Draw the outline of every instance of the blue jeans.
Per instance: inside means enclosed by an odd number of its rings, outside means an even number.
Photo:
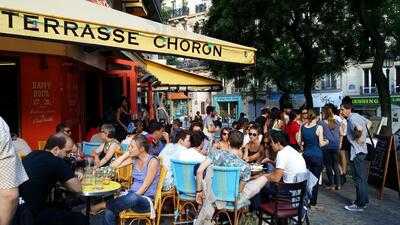
[[[144,197],[133,192],[129,192],[128,194],[117,198],[112,200],[106,204],[106,208],[104,216],[103,225],[115,225],[116,223],[116,216],[118,216],[120,212],[121,212],[127,209],[131,209],[137,212],[143,213],[145,212],[149,212],[150,210],[150,206],[148,200]]]
[[[368,196],[368,188],[367,177],[365,161],[366,154],[362,153],[358,153],[360,154],[357,154],[353,161],[352,170],[353,168],[353,179],[355,184],[356,192],[356,199],[355,204],[360,207],[364,207],[369,201]]]

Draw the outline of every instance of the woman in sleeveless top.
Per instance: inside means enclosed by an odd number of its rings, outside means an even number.
[[[339,153],[341,138],[343,135],[341,131],[341,127],[339,122],[335,119],[333,111],[328,105],[323,108],[323,116],[324,120],[321,123],[323,130],[324,138],[328,140],[330,143],[323,147],[324,153],[324,164],[326,168],[326,172],[328,179],[327,189],[336,190],[341,189],[340,172],[339,167],[339,160],[338,162]]]
[[[229,148],[228,136],[230,131],[230,129],[226,127],[225,127],[221,129],[220,136],[220,140],[218,141],[214,144],[214,148],[221,150],[228,150]]]
[[[262,153],[264,150],[259,139],[259,132],[257,127],[253,126],[252,126],[249,131],[248,133],[249,137],[249,142],[244,146],[244,150],[243,159],[247,162],[256,162],[262,160]]]
[[[92,155],[94,159],[95,163],[95,167],[99,168],[100,167],[109,166],[112,161],[114,160],[114,156],[116,152],[120,151],[120,145],[118,141],[114,139],[115,133],[115,129],[113,125],[109,124],[105,124],[101,126],[101,131],[102,139],[106,141],[100,145],[97,149],[92,152]]]
[[[114,161],[111,166],[117,168],[133,164],[132,175],[133,183],[127,194],[119,197],[108,202],[104,202],[96,205],[95,209],[105,208],[103,225],[115,225],[119,213],[125,210],[130,209],[141,213],[150,212],[150,201],[154,198],[159,180],[160,174],[160,164],[157,158],[148,154],[149,148],[146,138],[142,135],[137,135],[132,141],[129,147],[129,151]]]
[[[127,134],[128,128],[129,123],[132,121],[132,117],[128,104],[127,98],[124,96],[122,97],[116,113],[116,119],[117,131],[116,138],[120,141],[121,141],[125,138]]]
[[[303,124],[300,130],[300,134],[302,141],[304,151],[303,156],[305,160],[306,164],[308,170],[313,173],[315,177],[319,179],[323,168],[323,155],[321,147],[326,145],[329,142],[323,139],[323,130],[321,126],[317,124],[317,120],[316,115],[312,109],[309,109],[307,117],[308,119],[307,123]],[[310,200],[310,205],[315,207],[317,203],[318,187],[318,183],[314,186]]]

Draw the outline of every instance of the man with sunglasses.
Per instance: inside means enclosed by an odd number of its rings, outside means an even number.
[[[61,123],[57,125],[56,129],[56,133],[62,133],[69,137],[71,137],[72,133],[72,131],[70,127],[68,127],[65,123]]]

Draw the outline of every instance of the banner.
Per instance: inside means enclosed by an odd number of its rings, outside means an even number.
[[[188,39],[183,38],[166,34],[144,32],[140,31],[140,23],[135,27],[120,27],[108,26],[104,24],[96,24],[96,21],[89,22],[77,21],[72,18],[57,18],[53,16],[47,16],[5,9],[0,7],[0,34],[16,36],[21,36],[27,38],[35,38],[55,41],[79,43],[112,47],[122,49],[135,50],[154,53],[162,53],[194,58],[249,64],[254,63],[255,49],[245,47],[241,48],[234,44],[231,46],[219,43],[228,43],[226,42],[208,42],[206,37],[203,42],[195,39]],[[133,15],[131,19],[136,19]]]

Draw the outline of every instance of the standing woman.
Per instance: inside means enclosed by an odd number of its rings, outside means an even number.
[[[304,151],[303,156],[306,163],[307,169],[313,173],[313,175],[319,179],[323,168],[323,154],[321,148],[322,147],[328,144],[328,140],[324,140],[323,134],[323,130],[322,126],[316,124],[318,119],[316,115],[312,109],[308,109],[307,118],[307,122],[303,124],[300,130],[301,134],[300,136],[302,141],[303,147]],[[314,186],[310,200],[310,206],[316,206],[317,202],[318,190],[318,183]]]
[[[341,121],[341,127],[343,138],[342,136],[339,154],[339,166],[341,177],[341,185],[343,185],[346,183],[346,179],[348,163],[348,155],[350,151],[350,144],[347,138],[347,120],[348,119],[344,118],[343,111],[344,110],[340,109],[339,115],[342,120]]]
[[[289,114],[289,121],[285,128],[285,133],[287,134],[289,141],[290,146],[299,151],[300,151],[300,146],[297,141],[299,138],[300,124],[301,126],[300,118],[300,114],[295,110],[291,110]]]
[[[117,128],[116,137],[118,141],[120,141],[124,140],[127,134],[128,128],[129,123],[132,121],[132,115],[129,108],[127,98],[128,97],[122,96],[120,101],[118,105],[118,108],[116,112],[116,122]]]
[[[229,143],[228,138],[230,130],[229,128],[225,127],[221,129],[220,136],[220,140],[218,141],[214,144],[214,148],[221,150],[228,150],[229,148]]]
[[[336,187],[336,191],[337,190],[341,189],[340,174],[339,166],[338,161],[340,145],[342,135],[340,123],[336,120],[332,109],[326,105],[323,109],[323,119],[320,124],[322,125],[323,129],[324,138],[330,142],[327,145],[323,147],[324,151],[324,162],[328,179],[328,189],[334,190]]]

